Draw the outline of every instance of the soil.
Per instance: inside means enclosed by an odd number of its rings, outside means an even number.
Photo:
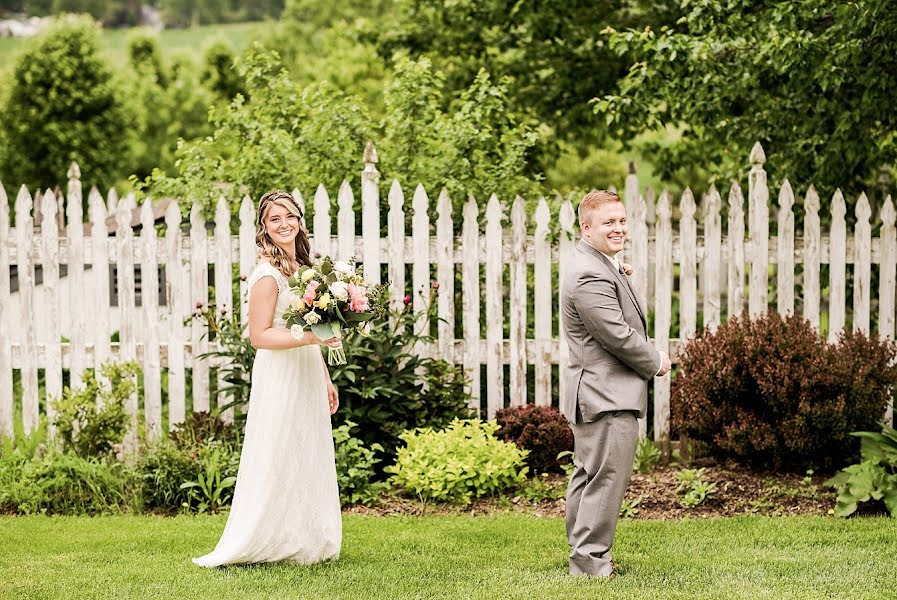
[[[716,485],[716,491],[694,507],[687,507],[682,504],[683,494],[678,492],[680,467],[659,467],[647,474],[633,473],[623,507],[630,507],[623,517],[638,519],[659,519],[704,518],[754,514],[759,515],[831,515],[835,502],[835,492],[823,484],[830,475],[801,475],[751,471],[736,465],[708,465],[703,467],[703,481]],[[393,515],[488,514],[512,511],[532,514],[536,516],[557,517],[564,515],[564,494],[568,477],[561,474],[544,476],[539,483],[531,483],[514,495],[477,499],[467,507],[422,502],[412,498],[386,494],[379,505],[371,507],[357,506],[346,509],[351,514]]]

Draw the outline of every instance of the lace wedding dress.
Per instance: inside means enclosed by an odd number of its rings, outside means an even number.
[[[231,510],[223,533],[214,551],[192,561],[206,568],[234,564],[286,561],[308,564],[339,557],[342,529],[328,401],[320,348],[316,345],[286,350],[258,350],[253,366],[245,436]],[[292,299],[286,278],[270,264],[260,261],[248,279],[248,289],[265,276],[276,280],[279,293],[274,316],[274,327],[286,328],[282,315]]]

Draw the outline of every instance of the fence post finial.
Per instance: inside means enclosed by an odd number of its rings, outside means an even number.
[[[635,161],[631,160],[628,163],[628,174],[633,175],[637,174],[636,173],[636,166]]]
[[[366,163],[366,167],[374,165],[378,162],[378,155],[372,141],[368,141],[364,150],[363,158],[363,162]]]
[[[68,169],[67,174],[68,179],[81,179],[81,172],[77,162],[73,161]]]
[[[758,140],[754,145],[751,151],[749,159],[752,165],[761,165],[765,164],[766,160],[765,153],[762,146]]]

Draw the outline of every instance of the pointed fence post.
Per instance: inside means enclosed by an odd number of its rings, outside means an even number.
[[[168,370],[169,430],[173,430],[178,424],[184,422],[186,410],[186,376],[185,341],[189,335],[183,321],[191,312],[191,302],[189,268],[182,259],[181,252],[182,241],[181,224],[181,211],[177,200],[170,202],[165,214],[166,232],[165,236],[166,258],[167,313],[168,345]]]
[[[781,316],[794,314],[795,308],[794,285],[795,259],[794,236],[794,215],[793,211],[794,195],[789,181],[785,179],[780,190],[779,196],[777,266],[777,310]]]
[[[76,162],[72,162],[67,173],[68,178],[66,206],[68,224],[66,231],[68,245],[67,270],[69,296],[65,300],[71,330],[70,386],[74,389],[81,387],[83,370],[87,367],[86,342],[88,334],[87,327],[87,314],[93,312],[93,307],[89,306],[83,291],[88,288],[84,272],[85,259],[82,186],[80,179],[80,170]]]
[[[733,182],[730,188],[728,199],[729,205],[729,210],[727,230],[728,268],[727,319],[739,315],[744,309],[744,292],[745,260],[744,237],[745,230],[743,206],[744,202],[742,191],[737,182]]]
[[[392,310],[402,310],[404,305],[405,287],[405,229],[404,194],[398,181],[393,179],[388,196],[389,205],[388,220],[388,275],[390,286],[390,302]]]
[[[672,309],[673,276],[673,254],[672,209],[669,193],[665,189],[661,194],[657,206],[655,261],[655,322],[654,339],[657,351],[670,352],[670,332]],[[654,440],[660,443],[664,456],[670,457],[670,392],[671,374],[669,372],[661,378],[654,377]]]
[[[311,241],[313,251],[322,257],[327,256],[333,256],[333,252],[331,234],[331,222],[330,213],[331,205],[329,196],[322,183],[317,187],[314,199],[314,207],[315,209],[313,222],[314,226],[313,238]]]
[[[868,334],[870,330],[870,296],[872,253],[871,226],[870,222],[871,214],[871,207],[866,194],[862,193],[859,197],[855,211],[856,221],[854,238],[856,251],[854,265],[853,330]]]
[[[804,242],[803,273],[803,315],[818,332],[820,327],[820,298],[821,230],[819,214],[820,204],[819,197],[812,183],[806,194],[804,204],[805,213],[803,238]]]
[[[152,201],[148,196],[144,201],[140,212],[141,224],[140,240],[141,244],[141,292],[143,323],[141,328],[143,332],[144,414],[147,439],[152,442],[162,437],[161,362],[159,340],[159,290],[157,248],[157,238],[155,228],[155,215]]]
[[[137,360],[135,321],[136,302],[135,297],[135,271],[131,200],[127,197],[118,204],[115,215],[117,228],[116,232],[118,311],[120,318],[119,360],[123,362]],[[123,444],[127,451],[136,451],[138,440],[138,399],[136,391],[125,399],[124,406],[128,419],[128,425]]]
[[[229,207],[225,198],[221,196],[217,201],[215,216],[214,243],[215,247],[214,256],[216,318],[229,319],[233,313],[232,284],[232,266],[230,224],[231,215]],[[217,374],[217,408],[226,405],[229,401],[227,395],[221,391],[228,384],[222,369],[228,366],[218,359],[215,363]],[[220,412],[221,419],[226,423],[230,423],[234,420],[232,407]],[[300,206],[304,215],[304,201]],[[301,194],[298,195],[301,203]]]
[[[881,338],[893,339],[895,331],[895,290],[897,290],[897,231],[894,226],[897,215],[892,198],[888,195],[881,210],[882,225],[880,234],[881,248],[881,253],[879,287],[879,334]],[[887,406],[884,418],[884,422],[889,425],[893,423],[893,396]]]
[[[60,320],[59,314],[60,308],[58,291],[59,285],[59,233],[57,219],[58,204],[54,193],[48,189],[42,199],[41,249],[40,256],[43,273],[43,296],[45,300],[43,320],[47,333],[45,340],[45,357],[46,415],[51,422],[55,412],[53,404],[62,397],[62,358]]]
[[[258,249],[255,238],[256,228],[256,220],[255,207],[250,197],[246,195],[242,199],[239,210],[239,254],[240,294],[239,301],[240,307],[241,323],[244,327],[248,326],[248,308],[247,279],[254,268],[256,263]]]
[[[833,196],[831,210],[830,250],[829,254],[830,274],[829,321],[828,340],[835,341],[845,326],[846,318],[846,240],[847,234],[845,217],[846,213],[846,204],[842,193],[839,188]]]
[[[91,281],[91,322],[94,335],[94,367],[97,373],[97,378],[100,382],[105,379],[99,372],[102,365],[111,360],[111,332],[110,328],[111,304],[111,291],[109,249],[109,233],[106,222],[107,218],[106,204],[98,190],[94,187],[89,192],[88,199],[91,227],[92,266]]]
[[[14,403],[13,398],[13,376],[11,347],[12,339],[10,334],[11,324],[6,321],[10,320],[10,298],[11,294],[10,283],[10,254],[7,242],[10,238],[10,218],[8,198],[4,187],[0,182],[0,437],[4,436],[11,437],[14,431],[13,422]]]
[[[192,203],[190,219],[191,226],[190,233],[191,250],[190,269],[190,284],[192,306],[190,311],[208,307],[208,267],[206,222],[199,203]],[[210,412],[209,383],[209,366],[205,359],[198,358],[208,351],[208,341],[205,329],[199,319],[191,320],[192,374],[192,386],[193,412]]]
[[[558,198],[560,202],[559,217],[559,243],[557,312],[559,337],[558,346],[558,353],[559,379],[558,383],[559,399],[564,399],[566,392],[566,382],[565,371],[569,363],[569,349],[564,335],[563,312],[561,293],[569,264],[575,249],[576,240],[575,223],[575,215],[572,203],[569,199],[562,201]]]
[[[467,376],[470,378],[469,391],[471,395],[470,407],[480,414],[480,373],[481,369],[480,342],[480,239],[478,216],[478,206],[475,199],[471,196],[464,205],[463,216],[462,242],[464,250],[463,254],[462,299],[464,338],[464,365]]]
[[[351,186],[347,180],[343,180],[338,193],[338,204],[339,208],[337,218],[338,253],[334,260],[350,261],[354,256],[357,260],[356,251],[354,197]]]
[[[750,153],[751,170],[749,176],[749,194],[751,253],[751,262],[749,308],[750,315],[755,316],[766,312],[767,308],[768,289],[769,241],[769,212],[768,208],[769,194],[767,183],[767,176],[763,166],[766,160],[765,154],[761,145],[757,142]]]
[[[373,284],[381,283],[380,262],[380,213],[379,180],[380,174],[376,166],[378,159],[377,153],[372,143],[368,141],[364,151],[364,168],[361,175],[363,255],[364,275],[366,281]]]
[[[447,190],[443,189],[437,200],[436,247],[436,280],[438,284],[437,295],[437,313],[439,320],[437,328],[439,352],[442,357],[450,362],[454,362],[454,327],[455,323],[454,306],[454,285],[455,281],[454,266],[454,246],[452,210],[453,206]]]
[[[526,380],[527,370],[526,343],[527,309],[526,227],[526,217],[523,199],[518,195],[513,202],[511,213],[510,297],[510,406],[521,406],[527,404],[527,384]]]
[[[543,406],[551,406],[552,365],[551,356],[552,321],[551,317],[552,277],[551,243],[549,239],[549,228],[551,217],[549,207],[545,198],[540,198],[535,213],[534,249],[535,253],[534,275],[535,359],[535,404]]]
[[[487,205],[485,238],[486,244],[486,268],[485,277],[487,356],[487,419],[493,419],[497,410],[504,408],[503,327],[504,320],[503,301],[503,271],[502,250],[503,234],[502,225],[503,207],[496,196],[492,194]]]
[[[721,198],[714,184],[710,187],[704,205],[704,251],[702,268],[703,292],[703,325],[714,332],[721,322],[721,306],[720,295],[722,248],[722,237],[720,211],[721,207]]]
[[[682,196],[680,204],[680,241],[681,247],[680,296],[680,340],[683,345],[695,334],[697,326],[697,230],[695,218],[696,208],[693,194],[690,188],[686,188]]]

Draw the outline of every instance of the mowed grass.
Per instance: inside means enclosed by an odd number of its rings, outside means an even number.
[[[201,64],[205,47],[214,40],[221,40],[229,44],[236,54],[241,53],[253,40],[260,39],[273,27],[273,22],[251,22],[247,23],[221,24],[182,29],[165,29],[158,34],[160,48],[163,54],[168,57],[179,54],[189,55],[197,65]],[[100,35],[102,55],[116,68],[123,68],[127,63],[127,46],[131,29],[104,29]],[[0,38],[0,71],[11,71],[18,53],[27,40],[20,38]]]
[[[743,518],[675,521],[621,521],[615,555],[624,573],[607,581],[567,577],[563,520],[512,514],[492,516],[377,517],[345,516],[343,553],[340,561],[308,567],[282,564],[209,570],[194,567],[189,558],[210,551],[222,530],[225,517],[0,517],[0,596],[7,598],[556,598],[872,598],[895,597],[894,574],[897,570],[897,520],[882,518],[839,520],[832,518]]]

